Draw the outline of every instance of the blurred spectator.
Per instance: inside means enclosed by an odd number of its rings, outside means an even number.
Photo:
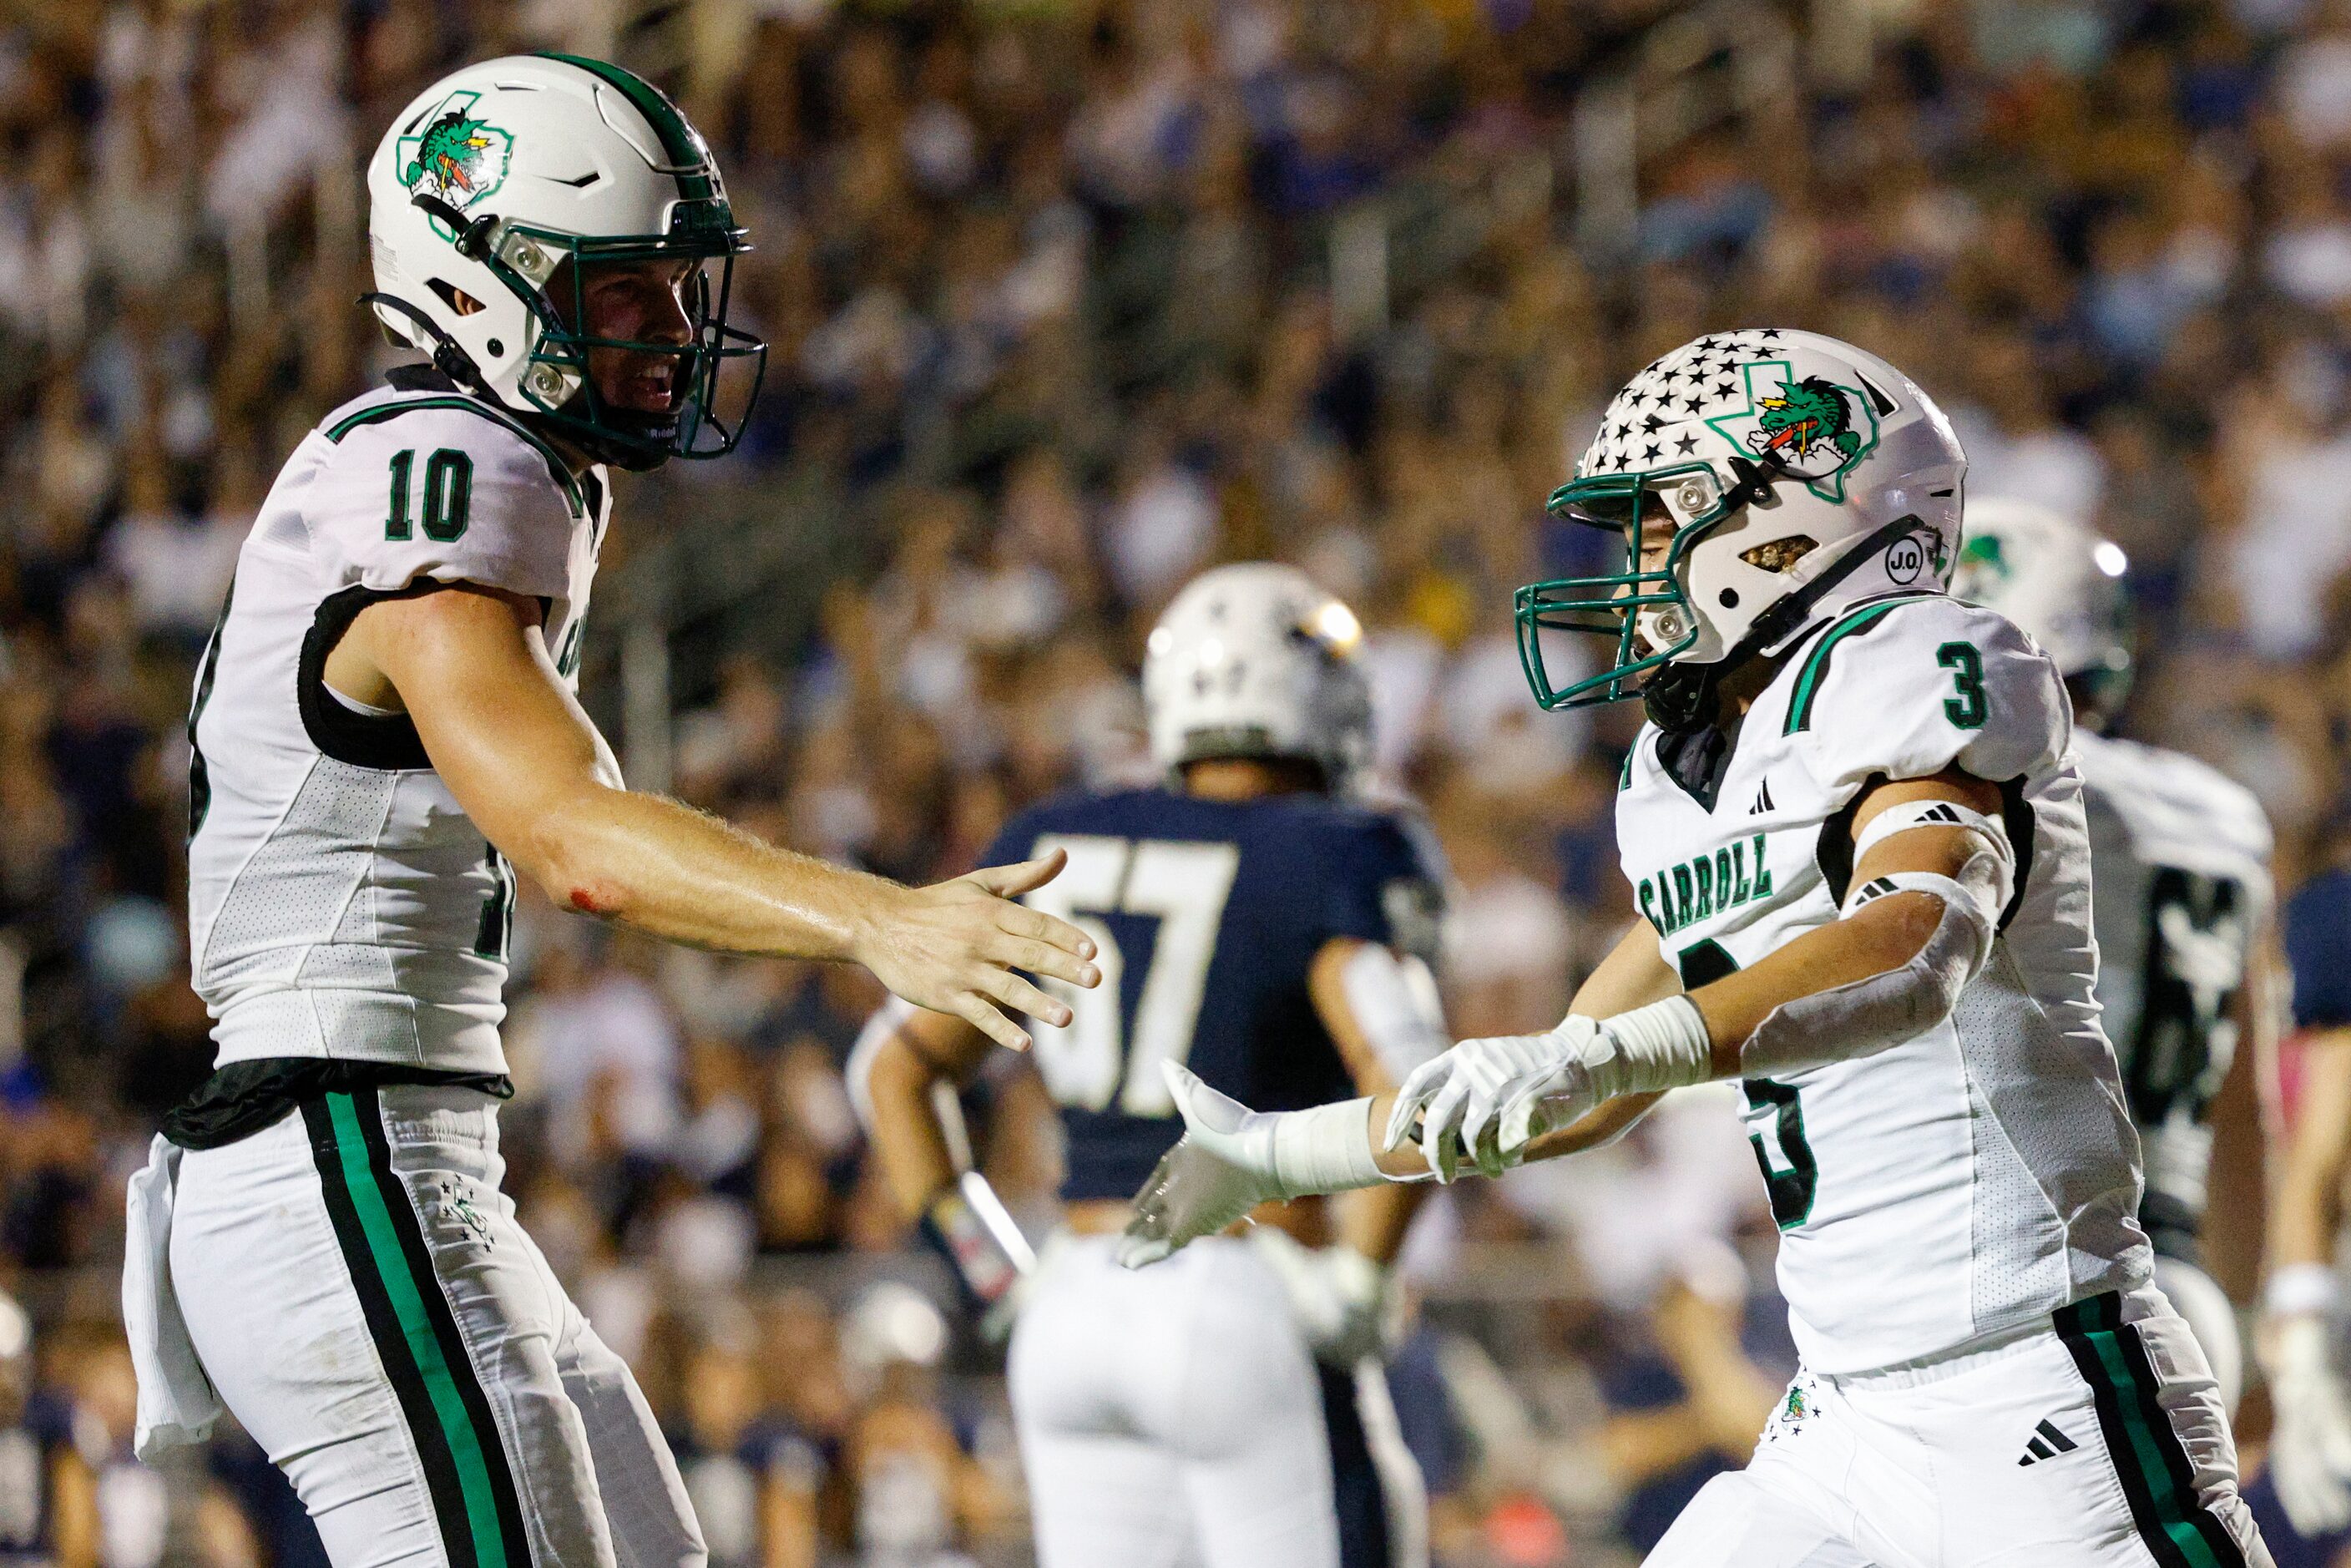
[[[205,1061],[204,1019],[181,956],[186,693],[246,528],[301,434],[388,361],[356,298],[369,284],[358,158],[414,91],[456,59],[521,47],[624,52],[674,89],[715,144],[756,242],[734,286],[774,348],[755,425],[730,461],[623,478],[582,664],[582,696],[637,771],[754,833],[914,881],[964,872],[1008,812],[1055,789],[1149,779],[1134,674],[1153,615],[1188,573],[1229,558],[1298,560],[1353,601],[1365,621],[1382,784],[1420,791],[1458,876],[1447,944],[1453,1024],[1468,1034],[1547,1026],[1630,913],[1613,855],[1614,776],[1637,715],[1544,716],[1528,700],[1506,607],[1522,581],[1614,568],[1605,536],[1539,519],[1614,385],[1684,339],[1762,319],[1857,338],[1911,371],[1949,409],[1970,452],[1970,493],[2021,495],[2099,521],[2130,553],[2142,613],[2132,732],[2204,754],[2261,791],[2279,820],[2286,881],[2326,863],[2317,829],[2351,762],[2351,0],[1875,6],[1865,36],[1835,7],[1783,7],[1643,89],[1642,152],[1614,217],[1589,89],[1705,17],[1666,1],[1315,7],[1296,0],[987,7],[194,0],[27,9],[0,31],[0,1277],[41,1283],[43,1368],[29,1403],[0,1395],[0,1468],[37,1454],[83,1563],[315,1561],[279,1490],[173,1472],[163,1527],[148,1480],[125,1462],[120,1351],[100,1329],[125,1167]],[[928,1266],[872,1194],[841,1068],[878,989],[856,970],[653,954],[535,900],[520,920],[507,1039],[519,1092],[503,1127],[514,1192],[559,1273],[658,1397],[721,1563],[1019,1562],[1017,1478],[988,1405],[990,1353],[875,1281]],[[1750,1154],[1719,1104],[1655,1120],[1617,1153],[1432,1208],[1426,1249],[1503,1248],[1475,1284],[1519,1301],[1431,1301],[1414,1420],[1451,1438],[1437,1536],[1450,1564],[1597,1560],[1752,1434],[1770,1312],[1729,1270],[1754,1236]],[[1025,1222],[1051,1223],[1033,1076],[1005,1071],[981,1158]],[[1572,1304],[1531,1307],[1523,1247],[1580,1260],[1555,1277]],[[1649,104],[1700,106],[1679,131]]]

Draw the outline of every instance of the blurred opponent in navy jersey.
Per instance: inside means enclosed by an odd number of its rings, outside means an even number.
[[[936,1230],[977,1295],[1018,1303],[1008,1368],[1043,1568],[1189,1561],[1212,1568],[1333,1568],[1426,1563],[1423,1488],[1399,1434],[1379,1358],[1385,1339],[1385,1269],[1418,1195],[1405,1186],[1262,1209],[1248,1237],[1211,1237],[1164,1271],[1128,1272],[1113,1258],[1132,1194],[1183,1132],[1162,1065],[1177,1061],[1225,1091],[1267,1106],[1304,1108],[1392,1086],[1446,1043],[1430,968],[1440,903],[1435,853],[1408,816],[1364,803],[1360,789],[1370,716],[1353,613],[1292,569],[1248,563],[1209,571],[1179,594],[1151,637],[1143,682],[1162,786],[1058,799],[1019,814],[996,845],[1066,852],[1066,870],[1027,900],[1093,937],[1103,984],[1089,993],[1061,989],[1071,1022],[1034,1031],[1033,1065],[1061,1120],[1066,1150],[1062,1224],[1034,1260],[984,1180],[957,1167],[938,1088],[968,1080],[991,1054],[986,1040],[960,1020],[899,1009],[878,1017],[860,1046],[862,1095],[885,1176],[904,1211]]]
[[[1220,1090],[1268,1108],[1301,1108],[1353,1095],[1355,1082],[1308,993],[1307,969],[1326,942],[1346,936],[1432,960],[1440,894],[1434,847],[1408,817],[1313,792],[1220,801],[1154,788],[1053,800],[1019,814],[1004,831],[982,863],[1064,849],[1071,859],[1061,877],[1029,901],[1088,930],[1102,949],[1105,983],[1092,992],[1061,991],[1077,1015],[1070,1027],[1034,1029],[1036,1065],[1061,1113],[1067,1141],[1064,1199],[1127,1199],[1182,1132],[1158,1062],[1176,1059]]]

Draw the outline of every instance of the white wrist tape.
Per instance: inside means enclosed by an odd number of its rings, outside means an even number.
[[[2275,1315],[2329,1312],[2336,1306],[2341,1291],[2340,1278],[2335,1269],[2324,1263],[2309,1262],[2283,1266],[2273,1272],[2265,1285],[2262,1297],[2263,1311]]]
[[[1602,1020],[1599,1030],[1615,1049],[1592,1065],[1592,1081],[1600,1102],[1625,1094],[1656,1092],[1703,1082],[1713,1076],[1710,1036],[1698,1008],[1687,996],[1677,995]]]
[[[1934,894],[1941,904],[1938,925],[1913,957],[1903,967],[1783,1003],[1769,1014],[1740,1049],[1743,1073],[1764,1078],[1875,1053],[1907,1040],[1949,1017],[1962,989],[1989,959],[2007,880],[2004,862],[1988,848],[1971,858],[1957,878],[1925,873],[1898,873],[1873,879],[1848,897],[1847,915],[1886,894],[1914,891]]]
[[[1398,1082],[1448,1047],[1436,981],[1426,962],[1416,956],[1401,956],[1381,944],[1364,943],[1351,955],[1339,972],[1343,997],[1380,1062]]]
[[[1276,1115],[1270,1143],[1272,1175],[1284,1198],[1377,1186],[1389,1179],[1379,1168],[1372,1145],[1369,1096]]]

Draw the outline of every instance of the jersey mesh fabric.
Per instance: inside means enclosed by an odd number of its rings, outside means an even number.
[[[275,1056],[324,1056],[457,1072],[499,1073],[504,956],[484,933],[500,931],[508,884],[458,802],[430,768],[406,723],[327,700],[321,668],[329,642],[377,599],[462,581],[537,600],[548,647],[566,653],[559,677],[569,681],[608,505],[601,484],[577,484],[526,430],[450,389],[410,380],[345,404],[306,437],[278,475],[240,554],[235,590],[201,677],[190,731],[209,800],[189,844],[191,931],[196,985],[214,1014],[221,1064]]]
[[[339,928],[342,913],[366,879],[397,782],[392,773],[356,768],[319,758],[277,828],[232,883],[211,928],[200,967],[215,980],[245,979],[258,973],[291,970],[314,950],[304,940],[306,934]]]

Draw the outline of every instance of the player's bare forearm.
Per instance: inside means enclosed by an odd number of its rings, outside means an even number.
[[[871,1136],[885,1185],[904,1218],[918,1221],[943,1193],[954,1186],[959,1175],[937,1107],[936,1090],[941,1082],[961,1083],[977,1066],[990,1044],[984,1035],[961,1020],[928,1011],[910,1014],[880,1046],[872,1059],[867,1082],[872,1117]]]
[[[2317,1033],[2304,1044],[2299,1104],[2286,1140],[2270,1227],[2270,1270],[2302,1264],[2331,1265],[2342,1214],[2344,1184],[2351,1173],[2351,1027]]]
[[[999,1006],[1063,1023],[1070,1010],[1014,970],[1092,985],[1092,942],[1073,927],[1008,900],[1058,872],[1059,860],[997,869],[927,888],[911,888],[769,845],[677,801],[622,788],[609,748],[554,670],[533,602],[501,591],[465,586],[371,605],[360,615],[327,665],[329,681],[364,702],[392,695],[409,714],[434,768],[484,835],[559,904],[673,941],[737,953],[858,961],[905,999],[964,1018],[1003,1044],[1025,1048],[1028,1037],[996,1009]]]

